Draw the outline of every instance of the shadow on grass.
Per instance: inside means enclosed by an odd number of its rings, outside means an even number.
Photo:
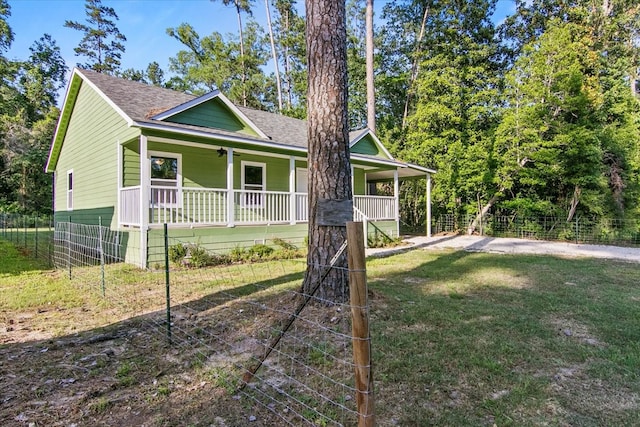
[[[632,425],[640,412],[639,393],[640,308],[637,303],[640,298],[640,271],[632,265],[596,259],[571,259],[534,255],[501,255],[461,251],[435,252],[415,251],[404,255],[372,262],[369,271],[376,277],[372,282],[372,338],[377,366],[376,377],[383,385],[378,388],[380,418],[392,417],[399,425],[411,425],[416,420],[427,420],[436,425],[540,425],[544,424],[593,425]],[[549,402],[554,402],[554,412],[549,411]]]
[[[49,426],[64,418],[65,422],[83,425],[210,425],[224,420],[225,425],[246,425],[252,416],[256,418],[250,425],[268,426],[281,424],[268,409],[252,406],[248,400],[238,401],[228,389],[236,380],[232,365],[225,379],[203,371],[208,357],[231,360],[228,354],[251,353],[252,349],[242,347],[247,339],[263,333],[262,327],[287,316],[278,312],[287,308],[275,304],[286,298],[287,289],[273,289],[281,285],[302,280],[303,272],[286,274],[230,289],[214,291],[200,298],[172,306],[172,339],[170,344],[165,334],[166,312],[162,310],[134,317],[102,327],[50,339],[0,345],[0,378],[4,378],[0,390],[0,425],[15,424],[16,420]],[[265,316],[269,304],[273,314]],[[186,312],[194,316],[187,318],[179,314]],[[200,378],[193,383],[189,378]]]

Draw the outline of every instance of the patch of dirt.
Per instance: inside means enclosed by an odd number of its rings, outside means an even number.
[[[575,408],[581,412],[591,412],[595,414],[604,408],[612,413],[633,410],[640,410],[640,396],[631,390],[619,388],[601,379],[591,377],[585,372],[589,365],[587,364],[576,365],[558,368],[552,376],[551,388],[556,394],[563,397],[567,402],[566,407]]]
[[[260,382],[250,383],[245,392],[238,392],[242,372],[262,357],[265,342],[269,341],[295,302],[288,298],[275,298],[267,303],[283,311],[264,310],[257,304],[211,306],[203,300],[174,309],[171,346],[164,334],[163,316],[156,313],[126,320],[106,327],[54,337],[54,331],[47,331],[44,324],[38,325],[38,317],[29,315],[18,318],[19,328],[3,330],[0,339],[0,426],[239,426],[266,426],[283,425],[285,419],[295,424],[297,415],[284,404],[265,404],[251,398],[253,391],[265,394],[265,389],[294,388],[290,378],[278,365],[293,365],[282,356],[268,361],[260,373]],[[349,313],[321,308],[310,307],[304,311],[306,322],[297,322],[287,339],[298,339],[294,346],[307,352],[307,356],[318,364],[317,371],[334,369],[332,360],[323,353],[303,345],[317,338],[329,353],[351,353],[350,347],[338,348],[343,343],[331,343],[317,329],[318,324],[334,329],[344,329]],[[41,335],[30,334],[37,329]],[[284,339],[280,346],[289,345]]]
[[[571,339],[577,340],[582,343],[587,345],[599,347],[605,347],[606,344],[590,333],[587,326],[579,323],[572,319],[552,318],[549,322],[559,335]]]
[[[149,331],[149,323],[139,321],[122,323],[107,329],[59,338],[0,345],[0,396],[0,425],[14,426],[125,425],[151,426],[172,425],[245,425],[252,416],[257,418],[251,425],[272,425],[271,414],[256,414],[209,378],[193,369],[194,355],[190,352],[173,349],[168,346],[165,338]]]

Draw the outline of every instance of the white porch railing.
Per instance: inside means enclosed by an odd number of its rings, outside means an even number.
[[[234,209],[228,209],[228,191],[223,189],[199,188],[160,186],[151,186],[149,197],[148,224],[155,225],[164,223],[188,226],[198,225],[261,224],[279,224],[308,222],[308,194],[302,193],[233,190]],[[357,213],[361,212],[369,221],[395,219],[395,201],[393,197],[375,196],[354,196],[354,220],[362,220]],[[119,219],[121,225],[140,226],[140,186],[121,188],[120,193]],[[228,218],[231,213],[234,218]],[[291,210],[291,203],[295,204]]]
[[[395,209],[395,198],[388,196],[354,196],[354,207],[365,214],[369,220],[395,220],[396,216]]]
[[[234,222],[237,224],[263,224],[286,223],[290,222],[290,207],[291,198],[290,193],[286,192],[250,191],[238,190],[234,190]]]
[[[308,222],[308,193],[295,193],[295,203],[296,211],[295,209],[296,214],[295,219],[296,222]]]
[[[140,186],[136,186],[132,187],[128,187],[121,189],[119,199],[119,221],[121,225],[139,225],[140,221],[140,217],[139,213],[140,207]]]

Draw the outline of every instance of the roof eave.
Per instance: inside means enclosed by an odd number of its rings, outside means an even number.
[[[175,128],[168,124],[164,123],[134,122],[132,126],[140,127],[141,129],[156,130],[179,134],[194,136],[219,141],[225,141],[250,145],[287,151],[293,151],[299,153],[307,153],[306,148],[273,142],[263,141],[250,138],[229,135],[227,134],[218,134],[210,132],[199,131],[194,129]]]

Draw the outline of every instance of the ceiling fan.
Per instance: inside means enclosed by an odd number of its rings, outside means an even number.
[[[216,151],[219,157],[220,157],[224,156],[228,154],[228,151],[225,149],[221,147],[217,150]],[[234,151],[233,155],[235,156],[239,156],[239,153],[235,153]]]

